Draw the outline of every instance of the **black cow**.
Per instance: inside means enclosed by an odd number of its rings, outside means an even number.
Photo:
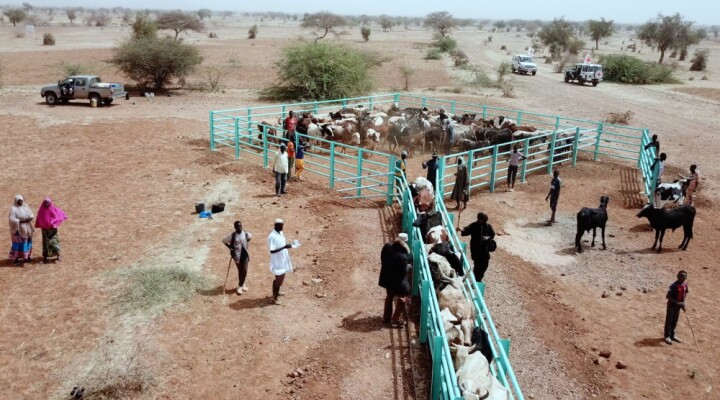
[[[472,332],[471,337],[471,344],[475,345],[475,349],[480,351],[486,358],[488,362],[488,364],[492,363],[494,357],[493,356],[489,341],[487,332],[486,332],[480,327],[475,327]]]
[[[439,213],[434,210],[424,213],[420,213],[417,220],[413,224],[414,227],[419,227],[421,231],[422,238],[426,237],[428,232],[431,228],[442,224],[442,217]]]
[[[683,251],[687,249],[689,242],[693,237],[692,230],[696,213],[696,209],[688,205],[684,205],[671,210],[657,208],[651,205],[647,205],[637,215],[638,218],[646,217],[652,227],[655,231],[655,240],[651,249],[655,249],[659,238],[659,245],[656,250],[659,254],[662,250],[662,243],[666,229],[670,229],[674,230],[681,226],[683,227],[684,237],[679,247]]]
[[[605,238],[605,228],[608,220],[607,209],[607,205],[610,199],[606,196],[602,196],[600,199],[600,204],[599,208],[590,208],[584,207],[577,215],[577,231],[575,241],[575,245],[579,253],[584,252],[580,241],[584,233],[593,230],[593,236],[591,244],[591,248],[595,246],[596,229],[601,227],[602,243],[603,249],[606,249]]]
[[[430,251],[431,253],[435,253],[444,257],[459,276],[464,276],[464,271],[462,261],[453,251],[449,243],[438,243],[433,246]]]

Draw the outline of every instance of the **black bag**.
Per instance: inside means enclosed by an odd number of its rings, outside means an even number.
[[[497,242],[493,239],[486,239],[488,240],[483,240],[484,245],[488,252],[492,252],[496,251],[497,247]],[[481,237],[484,236],[484,226],[482,230],[481,228]]]

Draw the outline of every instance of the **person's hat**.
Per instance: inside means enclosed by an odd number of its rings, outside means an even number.
[[[286,149],[286,145],[285,144],[281,144],[280,147],[282,149]]]
[[[407,242],[408,240],[408,235],[405,233],[400,233],[398,237],[398,239],[404,242]]]
[[[433,152],[432,155],[433,158],[437,158],[438,156],[439,155],[435,152]]]
[[[401,157],[402,155],[406,156],[408,155],[407,151],[404,151],[404,149],[401,153]]]
[[[284,224],[284,221],[281,219],[279,218],[274,220],[275,224]]]

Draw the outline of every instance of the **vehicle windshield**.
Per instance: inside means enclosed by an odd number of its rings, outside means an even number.
[[[528,56],[521,56],[517,58],[519,62],[523,62],[534,63],[534,59]]]

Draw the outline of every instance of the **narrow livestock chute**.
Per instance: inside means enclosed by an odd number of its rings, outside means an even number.
[[[655,240],[651,250],[656,248],[659,254],[662,250],[662,244],[665,232],[668,228],[674,231],[681,226],[683,227],[684,237],[678,249],[686,250],[690,241],[693,237],[693,227],[696,210],[693,206],[684,205],[671,210],[657,208],[651,205],[646,205],[637,215],[638,218],[646,217],[652,227],[655,231]]]
[[[591,244],[591,248],[595,246],[596,229],[601,227],[602,245],[603,249],[606,249],[605,236],[605,228],[608,220],[607,207],[609,200],[608,196],[601,196],[599,208],[589,208],[585,207],[580,210],[577,215],[577,231],[575,241],[575,246],[580,254],[583,252],[581,241],[581,239],[584,233],[593,230],[593,235]]]

